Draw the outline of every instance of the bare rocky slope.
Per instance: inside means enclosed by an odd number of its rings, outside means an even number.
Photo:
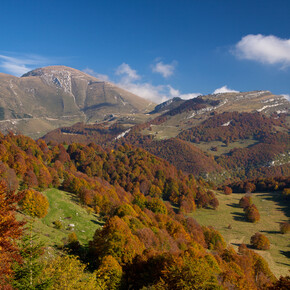
[[[153,109],[154,105],[148,101],[118,87],[111,83],[100,80],[85,73],[75,69],[63,66],[51,66],[33,70],[27,73],[20,78],[6,74],[0,73],[0,130],[5,133],[10,130],[15,131],[19,131],[27,135],[34,137],[39,136],[57,127],[71,125],[79,121],[86,122],[90,122],[101,121],[107,118],[124,116],[129,115],[147,112]]]

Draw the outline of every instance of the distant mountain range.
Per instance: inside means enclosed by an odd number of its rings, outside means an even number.
[[[183,171],[222,182],[226,179],[236,177],[241,179],[262,176],[278,176],[290,174],[289,141],[289,103],[283,96],[276,96],[267,91],[254,91],[243,93],[230,93],[202,96],[189,100],[183,100],[176,98],[159,105],[150,113],[151,118],[145,122],[132,126],[120,120],[109,121],[102,124],[91,124],[79,123],[71,127],[62,127],[47,134],[43,137],[47,142],[53,141],[70,143],[74,142],[87,143],[94,142],[101,145],[111,145],[124,142],[141,147],[156,155],[165,159]]]
[[[86,122],[93,122],[116,117],[148,112],[154,108],[154,104],[129,92],[122,89],[111,83],[100,80],[85,73],[75,69],[63,66],[51,66],[33,70],[25,74],[21,78],[5,74],[0,73],[0,130],[6,132],[10,130],[19,131],[27,135],[34,137],[40,136],[49,131],[60,126],[71,125],[79,121]]]
[[[284,97],[274,95],[268,91],[260,91],[214,94],[202,96],[188,100],[174,98],[158,105],[152,103],[120,88],[111,83],[102,81],[75,69],[62,66],[51,66],[31,71],[19,78],[5,74],[0,74],[0,129],[4,134],[10,130],[36,138],[43,137],[47,142],[52,141],[71,143],[75,142],[86,143],[93,142],[103,146],[112,146],[117,143],[127,142],[145,149],[156,155],[165,159],[183,171],[217,180],[224,180],[231,177],[248,178],[259,176],[290,175],[289,160],[289,102]]]

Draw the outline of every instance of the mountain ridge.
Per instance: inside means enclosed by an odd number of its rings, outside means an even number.
[[[90,122],[102,121],[108,115],[114,114],[120,116],[143,113],[152,110],[153,103],[122,89],[111,83],[103,81],[78,70],[63,66],[51,66],[33,70],[25,74],[21,77],[16,77],[5,74],[0,74],[0,115],[1,119],[0,130],[6,132],[10,130],[15,131],[19,131],[27,135],[31,135],[38,132],[39,136],[55,128],[62,126],[71,125],[79,121]],[[31,127],[31,132],[27,129]]]

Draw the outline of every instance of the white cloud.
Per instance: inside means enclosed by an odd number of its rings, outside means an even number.
[[[109,81],[109,76],[107,75],[98,73],[93,70],[89,68],[87,68],[83,70],[84,73],[85,71],[85,73],[97,78],[103,81]]]
[[[288,94],[281,94],[281,96],[283,96],[286,100],[290,101],[290,95]]]
[[[117,83],[117,86],[118,85],[124,89],[129,91],[143,98],[148,99],[157,103],[165,101],[170,98],[170,95],[166,86],[161,85],[155,86],[149,83],[123,83]]]
[[[148,82],[143,82],[141,76],[137,72],[137,71],[130,67],[130,65],[126,63],[123,63],[116,69],[115,74],[116,76],[115,81],[116,85],[128,91],[141,97],[152,101],[158,103],[163,102],[171,98],[175,97],[179,97],[183,99],[188,99],[196,97],[201,94],[181,94],[180,91],[174,88],[170,84],[164,85],[154,85]],[[87,68],[82,71],[84,72],[105,81],[111,81],[107,75],[100,74],[89,68]]]
[[[197,93],[190,93],[188,94],[183,94],[179,95],[180,98],[186,100],[187,100],[198,97],[199,96],[203,94]]]
[[[49,59],[38,55],[19,55],[15,57],[13,57],[5,55],[0,55],[0,67],[4,69],[4,71],[11,74],[16,76],[20,76],[27,72],[36,68],[42,66],[49,64],[53,61]]]
[[[222,87],[217,89],[213,92],[213,94],[226,93],[233,92],[237,93],[240,91],[233,90],[227,87],[227,85],[226,85]]]
[[[185,98],[190,96],[195,97],[200,94],[190,94],[182,95],[179,90],[175,89],[170,85],[153,85],[147,82],[142,82],[141,78],[138,74],[136,70],[132,69],[128,64],[124,63],[116,69],[116,75],[121,77],[121,79],[115,83],[124,89],[129,91],[143,98],[148,99],[157,103],[163,102],[169,99],[174,97],[178,97]]]
[[[141,78],[137,73],[136,70],[132,69],[128,64],[124,63],[122,63],[116,70],[116,75],[120,75],[122,76],[122,80],[123,82],[127,82],[129,83],[133,81],[137,80]]]
[[[180,91],[176,89],[175,89],[169,85],[167,85],[168,89],[169,89],[169,93],[171,97],[179,97],[180,95]]]
[[[255,61],[267,64],[281,64],[285,67],[290,66],[290,39],[282,39],[272,35],[266,36],[260,34],[254,35],[250,34],[245,36],[236,44],[235,48],[235,52],[238,57],[242,59],[254,60]]]
[[[161,61],[152,66],[152,71],[160,74],[165,78],[169,77],[169,76],[173,75],[175,68],[175,67],[177,63],[175,62],[174,62],[171,64],[165,64]]]

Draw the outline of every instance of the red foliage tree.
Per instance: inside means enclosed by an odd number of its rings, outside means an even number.
[[[29,169],[25,174],[24,178],[23,179],[23,183],[26,187],[30,188],[31,187],[37,187],[38,185],[38,181],[36,176],[34,172],[32,171],[34,170]]]
[[[12,275],[11,265],[16,261],[21,262],[21,257],[17,246],[15,240],[19,239],[22,233],[22,226],[25,224],[16,220],[15,215],[16,207],[16,203],[20,200],[21,196],[20,194],[17,195],[13,192],[9,192],[8,193],[6,183],[2,179],[0,182],[0,289],[9,289],[9,279]]]

